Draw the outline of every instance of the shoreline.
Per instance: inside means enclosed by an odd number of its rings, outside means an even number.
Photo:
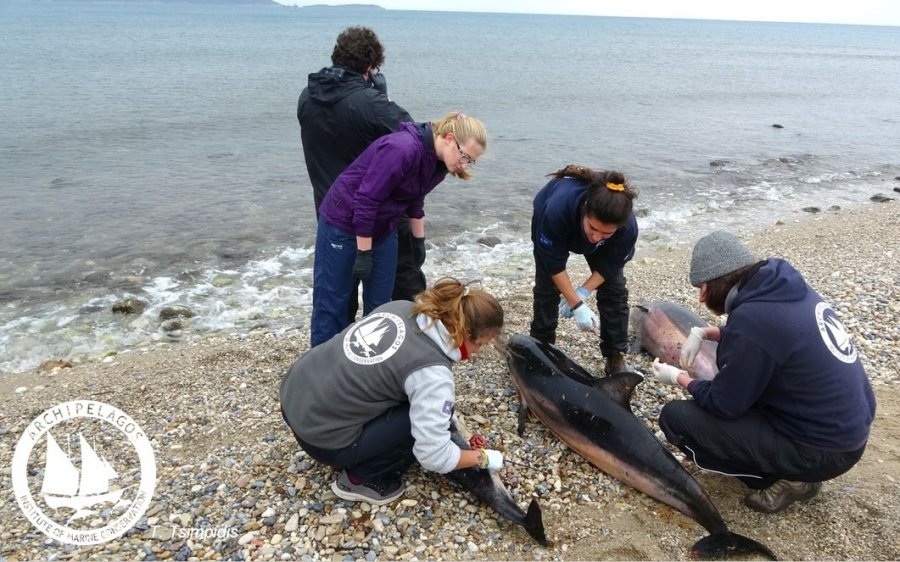
[[[54,315],[13,318],[8,326],[18,326],[18,332],[10,332],[6,370],[0,368],[0,377],[41,368],[46,362],[90,363],[122,353],[144,352],[203,341],[215,337],[249,333],[260,328],[282,333],[307,324],[311,297],[311,270],[301,267],[291,273],[291,260],[279,265],[273,277],[258,276],[283,255],[306,255],[308,251],[284,248],[234,270],[204,269],[195,285],[175,283],[168,277],[151,278],[129,275],[116,282],[118,288],[102,294],[90,285],[55,309]],[[533,263],[527,238],[513,242],[486,235],[481,237],[455,237],[440,241],[430,250],[426,270],[427,278],[433,280],[443,275],[452,275],[462,279],[480,278],[500,296],[518,291],[531,280]],[[632,262],[674,251],[690,251],[693,240],[703,233],[692,223],[677,237],[651,229],[643,231]],[[787,209],[772,218],[774,224],[761,226],[757,218],[747,232],[751,233],[812,220],[839,220],[840,213],[877,206],[870,200],[845,208],[831,206],[814,213],[798,207]],[[110,309],[128,302],[132,298],[142,301],[147,310],[128,314],[112,313]],[[158,313],[173,306],[187,309],[194,316],[164,320]],[[465,255],[471,263],[463,263],[451,254]],[[248,276],[254,280],[244,287],[241,279]],[[189,296],[198,292],[203,295],[198,301]],[[748,219],[744,217],[736,219],[740,225]],[[698,224],[703,216],[696,216],[693,221]],[[870,197],[888,197],[880,193]],[[68,342],[65,347],[54,342]]]
[[[538,547],[525,533],[441,477],[414,467],[407,476],[412,487],[401,502],[377,509],[339,501],[327,489],[335,474],[302,454],[280,417],[277,398],[281,374],[308,345],[308,330],[303,327],[277,332],[265,330],[216,335],[148,350],[124,350],[99,361],[50,370],[0,374],[0,460],[8,467],[18,438],[35,415],[66,400],[92,399],[112,404],[138,421],[154,446],[157,469],[156,492],[139,524],[119,539],[92,547],[69,547],[48,539],[31,525],[13,500],[0,507],[0,559],[92,558],[141,559],[189,558],[298,559],[481,559],[494,560],[687,559],[691,545],[705,533],[692,521],[601,473],[569,450],[539,424],[531,423],[522,439],[515,433],[517,400],[500,354],[491,350],[457,366],[457,409],[468,416],[473,428],[512,458],[535,468],[506,467],[500,474],[521,506],[534,496],[541,503],[551,548]],[[879,402],[869,448],[857,468],[827,484],[819,497],[772,517],[753,512],[742,506],[743,486],[730,479],[698,472],[688,461],[684,464],[708,491],[732,530],[759,540],[785,559],[895,559],[900,551],[900,522],[890,515],[900,508],[900,401],[893,396],[900,385],[900,291],[895,240],[900,239],[900,209],[896,201],[803,217],[746,235],[737,233],[758,256],[779,256],[789,260],[838,313],[856,341]],[[670,300],[692,309],[712,324],[719,321],[703,310],[686,278],[691,244],[639,255],[626,268],[632,306],[648,300]],[[525,279],[495,293],[505,310],[507,333],[527,333],[531,310],[530,281]],[[655,432],[660,405],[684,395],[645,377],[634,394],[633,410]],[[602,366],[597,344],[563,320],[559,330],[559,346],[590,371]],[[228,529],[227,537],[183,537],[176,529]],[[629,354],[628,361],[646,374],[650,359],[645,355]],[[575,278],[586,273],[578,256],[572,256]],[[3,471],[2,488],[12,490],[10,472]]]

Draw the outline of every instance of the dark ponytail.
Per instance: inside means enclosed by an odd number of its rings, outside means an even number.
[[[568,165],[562,169],[548,175],[557,179],[565,177],[571,177],[583,183],[587,192],[585,200],[585,213],[603,223],[621,226],[629,221],[633,208],[633,201],[637,196],[637,192],[630,184],[621,171],[595,170],[583,166],[573,165]]]

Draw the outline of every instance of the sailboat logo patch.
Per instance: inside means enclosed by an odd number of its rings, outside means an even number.
[[[385,312],[380,312],[371,315],[354,325],[345,336],[343,342],[343,349],[346,357],[355,363],[363,365],[368,365],[383,362],[394,354],[405,339],[405,324],[399,316]]]
[[[824,302],[819,302],[815,309],[816,320],[823,342],[834,357],[845,363],[853,363],[858,359],[858,354],[851,337],[830,306]]]
[[[117,538],[133,527],[148,508],[156,483],[156,464],[152,446],[146,434],[132,418],[117,408],[97,401],[77,400],[51,407],[33,419],[17,442],[11,468],[14,493],[19,506],[31,523],[47,536],[61,543],[80,545],[98,544]]]

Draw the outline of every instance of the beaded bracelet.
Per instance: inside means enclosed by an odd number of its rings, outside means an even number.
[[[485,449],[478,449],[479,457],[479,466],[481,469],[485,469],[488,467],[489,461],[488,457],[486,453]]]

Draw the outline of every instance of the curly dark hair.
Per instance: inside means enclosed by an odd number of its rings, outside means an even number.
[[[332,65],[345,67],[361,74],[365,73],[369,67],[378,68],[384,64],[384,48],[375,32],[367,27],[353,26],[345,29],[338,36],[331,57]]]

